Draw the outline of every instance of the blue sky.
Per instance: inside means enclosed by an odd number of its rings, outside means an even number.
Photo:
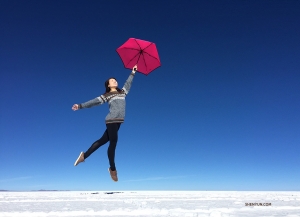
[[[285,1],[270,0],[190,1],[146,1],[15,1],[1,0],[0,5],[0,65],[1,79],[0,148],[1,153],[0,176],[0,189],[15,190],[36,190],[40,189],[77,190],[300,190],[300,157],[300,60],[300,2],[295,0]],[[70,109],[74,103],[81,103],[96,97],[104,92],[104,81],[110,77],[116,77],[121,87],[131,72],[124,67],[115,49],[131,37],[156,42],[162,66],[147,76],[137,73],[127,98],[126,118],[120,129],[116,155],[116,164],[120,182],[112,182],[108,173],[107,144],[92,154],[86,162],[74,167],[74,162],[81,151],[86,151],[94,141],[101,137],[105,129],[104,119],[108,111],[108,104],[74,112]]]

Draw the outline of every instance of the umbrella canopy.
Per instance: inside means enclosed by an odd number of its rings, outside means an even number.
[[[137,63],[138,67],[138,72],[140,72],[146,75],[147,75],[152,71],[157,68],[161,65],[157,49],[155,44],[154,43],[138,39],[133,38],[129,38],[127,41],[116,50],[120,57],[123,63],[125,68],[127,68],[132,69]]]

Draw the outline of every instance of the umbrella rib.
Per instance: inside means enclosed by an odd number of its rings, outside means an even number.
[[[158,58],[152,55],[147,52],[142,51],[144,52],[142,53],[146,53],[150,56],[153,57],[153,58],[158,60]]]
[[[142,52],[144,63],[145,63],[146,71],[148,71],[147,68],[148,70],[147,66],[144,55]]]
[[[155,43],[151,42],[151,44],[144,48],[143,51],[144,52],[148,54],[150,56],[158,60],[158,58],[152,55],[145,51],[144,50],[153,44]]]
[[[140,49],[140,51],[142,51],[139,56],[137,61],[137,65],[138,64],[141,54],[144,54],[142,53],[143,51],[143,50],[140,46],[136,39],[133,40],[136,42]],[[144,61],[145,63],[145,58]]]
[[[153,44],[153,42],[151,42],[148,46],[143,49],[143,50],[147,48]]]
[[[157,59],[157,58],[145,51],[144,50],[151,46],[151,45],[155,43],[151,42],[150,44],[143,49],[142,49],[138,43],[137,43],[140,48],[140,51],[141,49],[143,53],[144,52],[148,54],[150,56]],[[136,39],[135,41],[137,42]],[[137,50],[139,49],[134,49]]]
[[[148,46],[143,49],[142,49],[136,39],[134,39],[137,44],[140,48],[141,51],[146,53],[150,56],[158,60],[158,58],[152,55],[145,51],[143,51],[153,44],[155,43],[151,42]],[[127,49],[139,50],[140,49],[128,48]]]
[[[133,48],[127,47],[122,47],[125,49],[129,49],[139,51],[140,49]]]
[[[125,67],[129,67],[128,66],[133,59],[138,55],[140,54],[138,53],[132,58],[131,58],[125,66]],[[140,49],[133,48],[127,47],[123,47],[124,49],[128,49],[133,50],[140,51]]]
[[[140,50],[142,50],[139,44],[136,39],[134,39],[138,46],[139,46]]]
[[[132,58],[131,58],[126,66],[127,67],[132,60],[138,55],[139,55],[137,63],[139,61],[140,55],[139,54],[141,53],[139,53],[137,54]]]

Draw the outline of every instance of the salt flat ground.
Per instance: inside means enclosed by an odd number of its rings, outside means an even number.
[[[225,217],[250,217],[277,216],[300,217],[300,191],[283,191],[261,191],[257,192],[251,191],[246,192],[234,191],[153,191],[122,192],[86,191],[68,191],[66,192],[0,192],[0,216],[15,217],[35,217],[39,216],[43,217],[66,216],[74,217],[111,216],[138,216],[142,217],[157,216],[161,216],[198,217],[202,216]]]

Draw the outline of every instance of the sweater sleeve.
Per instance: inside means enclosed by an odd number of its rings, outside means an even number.
[[[126,95],[128,94],[131,87],[131,86],[135,73],[131,73],[125,83],[122,89],[124,91]]]
[[[79,108],[81,109],[86,108],[91,108],[91,107],[105,103],[106,101],[103,95],[100,96],[95,98],[84,103],[79,104]]]

